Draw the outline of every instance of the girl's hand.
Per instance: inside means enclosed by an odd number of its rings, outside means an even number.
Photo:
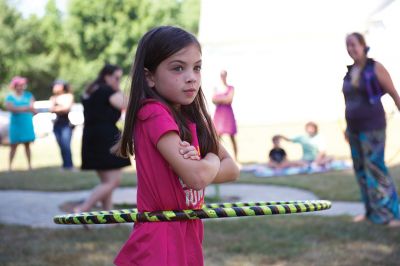
[[[195,147],[190,145],[189,143],[185,141],[181,141],[180,144],[181,147],[180,147],[179,151],[181,155],[182,155],[184,159],[199,160],[200,160],[200,157],[198,151]]]

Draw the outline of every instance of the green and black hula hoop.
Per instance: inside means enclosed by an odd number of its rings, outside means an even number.
[[[143,222],[159,222],[178,221],[202,219],[221,218],[251,216],[289,214],[320,211],[331,208],[331,202],[324,200],[311,200],[309,201],[280,201],[258,202],[217,203],[204,205],[202,209],[175,210],[165,211],[140,212],[136,209],[127,209],[106,211],[86,212],[74,214],[59,215],[54,217],[55,224],[109,224],[120,223]]]

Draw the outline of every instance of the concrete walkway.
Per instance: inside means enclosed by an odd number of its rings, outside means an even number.
[[[77,226],[59,225],[54,224],[52,219],[54,215],[63,214],[59,206],[68,201],[84,200],[90,193],[90,191],[58,192],[43,192],[31,191],[7,190],[5,191],[0,191],[0,223],[7,224],[28,225],[33,227],[60,228],[67,227],[69,228]],[[235,201],[245,202],[250,201],[294,200],[312,200],[319,199],[312,193],[307,191],[294,188],[265,185],[233,184],[223,184],[219,186],[222,198],[235,197]],[[339,215],[355,215],[363,213],[364,208],[362,203],[356,202],[332,202],[332,208],[329,210],[312,213],[313,214],[330,216]],[[113,203],[136,203],[136,188],[118,188],[113,195]],[[206,191],[206,195],[211,196],[215,193],[215,186],[209,186]]]

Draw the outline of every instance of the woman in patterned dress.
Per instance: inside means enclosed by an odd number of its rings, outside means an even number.
[[[352,33],[346,37],[347,52],[354,61],[353,65],[348,66],[348,71],[344,78],[343,91],[345,102],[345,113],[347,128],[345,134],[350,146],[354,170],[361,192],[361,197],[365,206],[365,213],[354,218],[355,223],[367,219],[376,224],[386,224],[390,226],[400,226],[399,202],[395,185],[384,162],[384,158],[386,126],[386,121],[384,109],[380,99],[383,94],[388,93],[394,101],[398,109],[400,109],[400,98],[395,88],[388,72],[383,65],[367,57],[368,48],[364,38],[360,33]]]

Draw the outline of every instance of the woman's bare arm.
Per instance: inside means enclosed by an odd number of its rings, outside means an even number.
[[[395,88],[391,78],[390,75],[386,69],[381,63],[377,62],[376,61],[375,68],[376,74],[379,82],[382,87],[384,90],[386,92],[391,96],[397,107],[399,111],[400,109],[400,98]]]

